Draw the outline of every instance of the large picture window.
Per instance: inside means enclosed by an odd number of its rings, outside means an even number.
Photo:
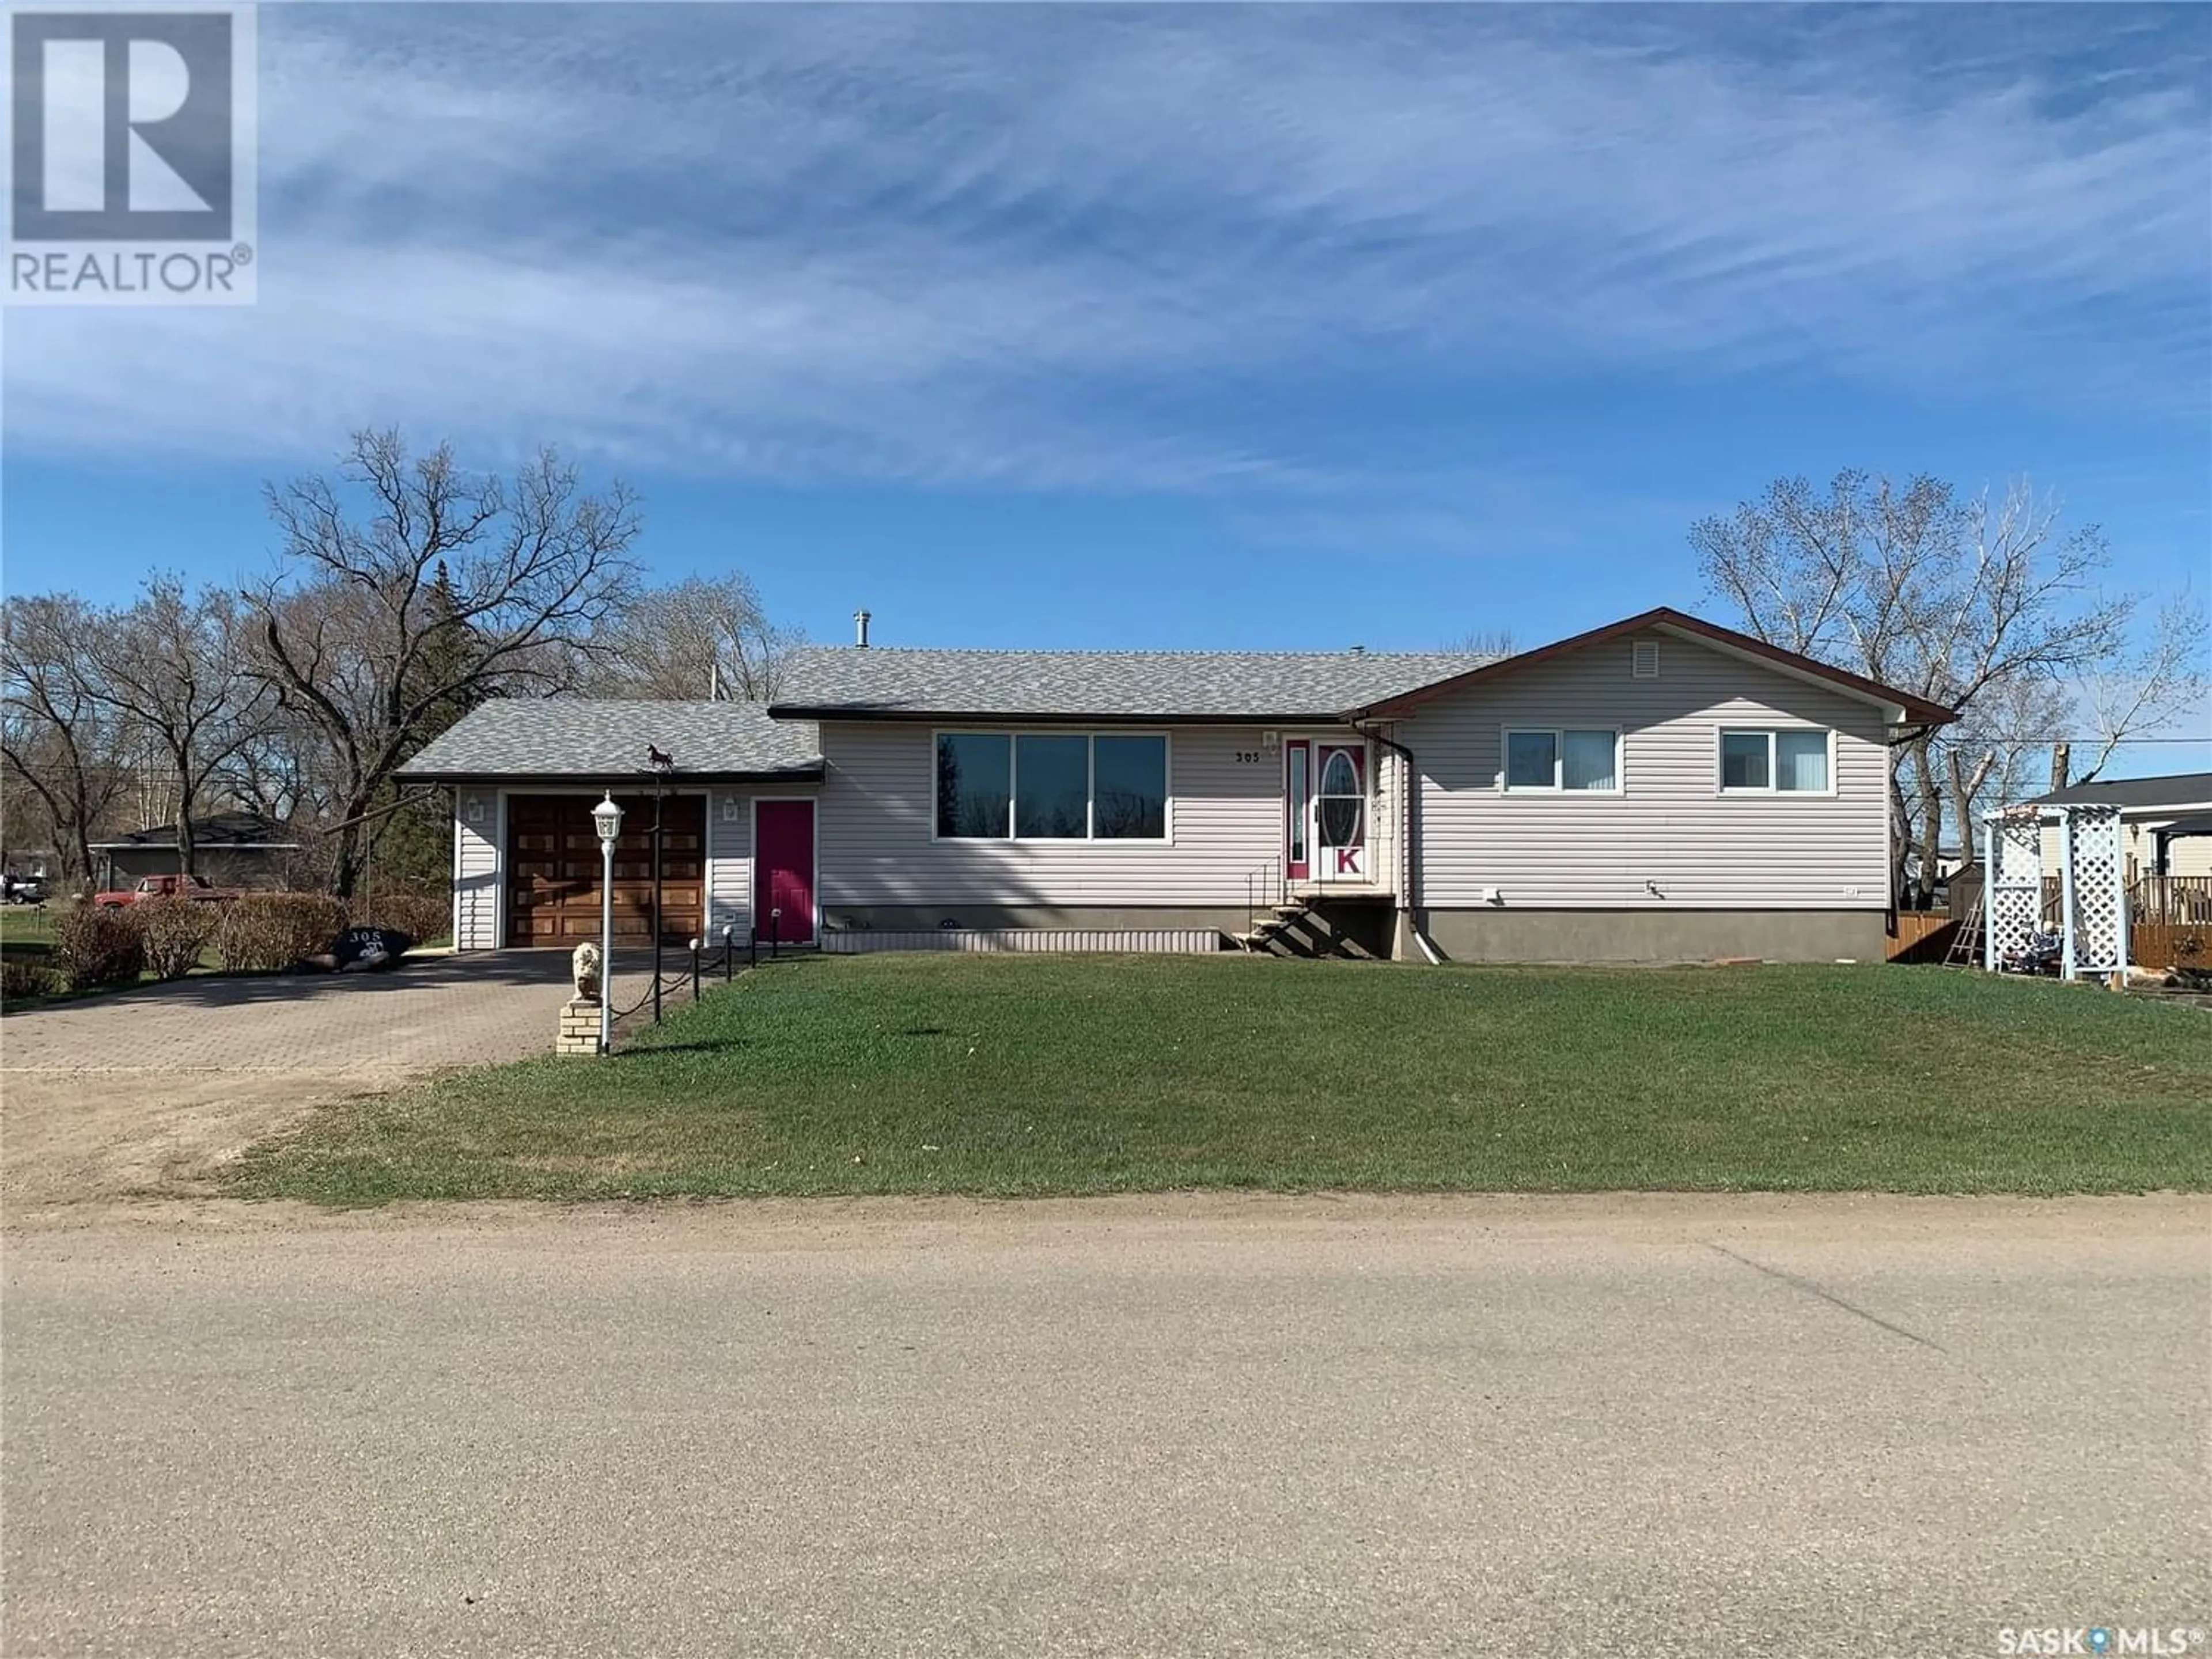
[[[1720,733],[1719,783],[1722,793],[1826,793],[1831,790],[1831,733],[1825,730],[1779,729],[1776,730],[1725,730]]]
[[[1012,797],[1011,738],[1006,734],[950,733],[939,736],[937,749],[937,835],[950,838],[1005,838],[1009,833]]]
[[[1101,736],[1093,738],[1093,835],[1099,839],[1164,840],[1167,835],[1168,775],[1167,739],[1163,736]]]
[[[1016,740],[1015,836],[1024,839],[1085,839],[1089,833],[1090,781],[1090,739],[1080,736],[1020,736]]]
[[[944,839],[1099,840],[1164,841],[1168,834],[1168,739],[1163,735],[973,732],[943,732],[936,737],[936,836]]]
[[[1620,734],[1613,730],[1523,729],[1505,732],[1505,788],[1510,792],[1618,793],[1620,787],[1619,760]]]

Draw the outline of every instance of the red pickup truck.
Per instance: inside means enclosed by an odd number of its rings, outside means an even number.
[[[240,896],[240,890],[215,887],[203,877],[167,874],[143,877],[133,887],[96,893],[92,902],[101,908],[121,908],[149,898],[180,895],[194,902],[221,902]]]

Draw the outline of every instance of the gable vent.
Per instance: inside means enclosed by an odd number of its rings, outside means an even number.
[[[1640,679],[1655,679],[1660,677],[1659,641],[1649,640],[1638,640],[1632,642],[1632,677]]]

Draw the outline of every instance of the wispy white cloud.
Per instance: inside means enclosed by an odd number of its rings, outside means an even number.
[[[2212,355],[2203,295],[2212,270],[2212,169],[2203,76],[2212,31],[2187,18],[2159,39],[2069,35],[2014,14],[1837,25],[1830,14],[1328,9],[409,9],[264,11],[262,304],[245,312],[20,312],[8,321],[9,441],[63,453],[142,446],[257,458],[325,452],[349,425],[386,420],[495,446],[550,437],[621,459],[759,476],[1169,489],[1250,480],[1326,487],[1350,465],[1325,422],[1278,416],[1340,403],[1347,422],[1383,418],[1393,391],[1550,372],[1703,376],[1776,369],[1924,391],[1968,384],[2035,399],[2199,400]]]

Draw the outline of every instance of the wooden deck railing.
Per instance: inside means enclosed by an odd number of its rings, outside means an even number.
[[[2212,876],[2166,876],[2142,877],[2130,886],[2130,957],[2137,964],[2146,968],[2212,967]]]
[[[2130,885],[2130,915],[2141,920],[2177,923],[2212,922],[2212,876],[2143,876]]]
[[[2177,922],[2212,921],[2212,876],[2142,876],[2128,884],[2130,914],[2134,919]],[[2059,926],[2063,906],[2063,878],[2046,875],[2042,881],[2042,909],[2045,926]]]
[[[2142,967],[2212,966],[2212,876],[2143,876],[2130,884],[2130,961]],[[1942,913],[1899,912],[1887,947],[1889,961],[1929,963],[1944,960],[1955,937],[1949,917]],[[2062,926],[2063,883],[2051,876],[2043,884],[2043,923],[2054,931]]]

